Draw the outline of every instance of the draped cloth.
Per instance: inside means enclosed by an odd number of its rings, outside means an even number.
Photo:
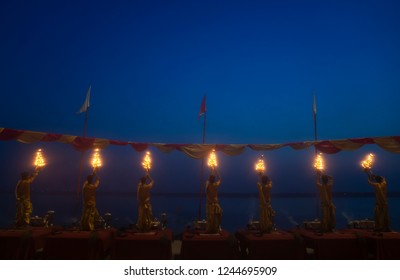
[[[216,233],[220,232],[221,227],[222,213],[223,212],[218,202],[218,188],[220,185],[220,180],[217,181],[212,183],[208,180],[206,184],[206,199],[207,197],[206,214],[207,222],[206,231],[209,233]]]
[[[22,227],[30,225],[30,219],[33,207],[31,202],[30,195],[30,186],[31,184],[38,174],[37,169],[33,174],[24,179],[21,178],[18,182],[15,189],[16,205],[16,210],[15,223],[16,227]]]
[[[272,187],[272,181],[270,181],[266,184],[263,184],[259,182],[258,181],[257,185],[259,192],[259,217],[260,231],[263,233],[268,233],[272,231],[274,224],[274,217],[275,213],[271,205],[270,192],[270,191]]]

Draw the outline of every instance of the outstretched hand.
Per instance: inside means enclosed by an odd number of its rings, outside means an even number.
[[[373,180],[374,176],[372,173],[370,168],[364,168],[364,171],[367,175],[369,180]]]
[[[98,167],[94,167],[93,172],[93,173],[91,174],[96,175],[97,171],[98,171]]]

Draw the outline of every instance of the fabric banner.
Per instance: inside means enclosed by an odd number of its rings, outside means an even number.
[[[96,148],[105,148],[110,145],[123,146],[130,145],[136,152],[142,152],[146,150],[150,147],[155,147],[161,151],[167,153],[174,151],[179,151],[192,158],[199,159],[206,156],[214,149],[230,156],[240,155],[247,148],[257,151],[269,151],[279,149],[285,147],[289,147],[295,150],[299,150],[306,149],[313,146],[320,152],[327,154],[334,154],[343,151],[350,151],[358,149],[368,144],[375,144],[386,151],[393,153],[400,153],[400,136],[375,137],[361,138],[354,138],[334,140],[309,141],[301,142],[273,144],[180,144],[158,143],[145,143],[86,137],[22,130],[7,128],[0,128],[0,141],[17,141],[22,143],[49,142],[58,142],[68,144],[78,151],[83,151]]]

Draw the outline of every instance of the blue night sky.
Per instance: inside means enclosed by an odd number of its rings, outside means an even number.
[[[92,89],[87,136],[128,141],[163,143],[201,143],[203,122],[197,118],[202,98],[207,94],[207,130],[206,143],[245,144],[268,144],[314,140],[312,98],[315,90],[317,98],[319,139],[334,139],[399,135],[400,104],[400,5],[398,1],[135,1],[1,1],[0,6],[0,90],[1,96],[0,127],[77,135],[82,135],[85,114],[76,114],[84,100],[87,89],[91,83]],[[12,191],[21,169],[29,169],[35,149],[42,146],[49,163],[37,180],[43,191],[58,190],[75,191],[80,154],[69,146],[59,143],[22,144],[15,142],[0,142],[2,191]],[[388,191],[396,191],[400,178],[398,170],[400,156],[388,153],[375,146],[367,145],[360,150],[327,156],[328,173],[334,175],[336,191],[370,191],[358,164],[366,152],[374,152],[377,156],[376,172],[388,177]],[[313,192],[315,188],[312,165],[313,149],[298,151],[288,148],[264,153],[275,192]],[[154,192],[197,192],[199,187],[200,162],[176,151],[167,155],[153,148],[154,166],[152,174],[156,182]],[[142,173],[140,162],[143,155],[128,147],[108,147],[103,152],[105,166],[99,173],[102,191],[132,191]],[[253,164],[260,153],[248,150],[240,156],[231,157],[220,154],[220,171],[223,181],[221,192],[256,192]],[[85,154],[84,174],[90,171]]]

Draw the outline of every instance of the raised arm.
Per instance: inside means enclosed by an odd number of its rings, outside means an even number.
[[[373,178],[373,176],[369,176],[368,181],[369,185],[370,185],[375,188],[377,188],[379,185],[379,183],[375,182]]]
[[[151,178],[149,174],[146,175],[146,176],[149,181],[149,184],[148,182],[147,186],[149,189],[153,188],[154,182],[152,178]]]
[[[37,167],[34,172],[30,175],[28,179],[30,184],[32,182],[34,181],[34,180],[37,176],[39,172],[39,168]]]
[[[216,179],[216,183],[217,181],[219,185],[221,182],[221,178],[217,168],[215,168]]]

